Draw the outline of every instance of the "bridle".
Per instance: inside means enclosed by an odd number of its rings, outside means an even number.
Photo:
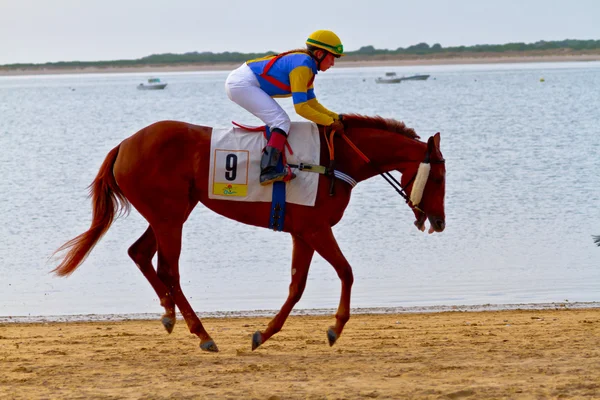
[[[415,201],[416,205],[411,201],[411,197],[406,193],[406,189],[417,179],[418,175],[421,171],[420,167],[403,188],[402,184],[389,172],[382,172],[378,166],[372,163],[370,159],[349,139],[345,133],[340,133],[340,135],[360,157],[365,162],[388,182],[392,187],[406,202],[411,209],[425,215],[425,211],[419,207],[420,201]],[[431,161],[430,159],[431,155],[428,147],[424,160],[420,162],[421,165],[440,164],[445,164],[445,159]],[[325,139],[329,148],[330,154],[330,160],[333,164],[333,136],[336,132],[333,130],[330,131],[330,139],[327,138],[327,134],[325,134]],[[424,177],[425,181],[428,179],[428,176]],[[412,161],[413,162],[418,162],[420,161]],[[411,162],[409,159],[407,162]]]
[[[423,214],[427,214],[423,210],[423,209],[419,207],[420,201],[413,203],[410,196],[408,196],[406,192],[404,187],[394,177],[390,172],[380,172],[376,166],[370,163],[371,166],[378,171],[381,176],[395,189],[397,193],[403,197],[410,208],[419,212]],[[425,158],[420,164],[444,164],[445,160],[444,159],[432,161],[430,159],[430,154],[429,149],[426,153]],[[419,173],[418,169],[407,183],[405,187],[407,188],[416,180]],[[426,180],[429,177],[425,177]]]

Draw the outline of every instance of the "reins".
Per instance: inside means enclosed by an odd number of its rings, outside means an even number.
[[[298,168],[299,170],[327,175],[331,178],[330,189],[330,196],[334,196],[334,189],[335,179],[339,178],[354,187],[357,183],[354,179],[340,171],[335,171],[335,155],[334,138],[336,131],[332,129],[328,132],[324,129],[323,134],[328,148],[330,161],[328,167],[301,163],[297,164],[286,164],[284,158],[284,163],[289,168]],[[389,172],[382,172],[351,140],[344,132],[338,134],[356,153],[369,167],[373,169],[389,183],[392,187],[405,201],[410,208],[424,214],[426,213],[419,206],[421,197],[419,195],[417,200],[411,202],[411,197],[406,192],[405,188],[408,188],[419,176],[421,169],[420,167],[407,183],[405,187]],[[444,159],[433,161],[430,160],[430,152],[428,148],[423,161],[420,161],[421,165],[440,164],[446,163]],[[263,131],[266,136],[265,126],[255,128],[242,125],[232,121],[234,125],[250,131]],[[286,145],[290,154],[293,154],[288,142]],[[426,182],[428,173],[427,171],[423,182]],[[408,160],[408,162],[420,162],[413,160]],[[283,156],[285,157],[285,151]]]
[[[382,172],[343,132],[339,134],[346,142],[358,155],[369,166],[373,169],[389,183],[392,187],[406,202],[409,207],[422,213],[425,214],[425,212],[415,204],[411,202],[410,196],[406,193],[405,189],[397,179],[389,172]],[[324,136],[329,150],[330,158],[330,170],[332,170],[335,163],[333,138],[336,131],[332,129],[329,134],[329,138],[324,130]],[[428,164],[440,164],[446,162],[443,159],[438,161],[431,162],[429,148],[426,153],[425,158],[421,163]],[[419,172],[415,172],[406,185],[408,188],[415,180]],[[332,179],[330,187],[330,196],[333,196],[334,176],[331,176]]]

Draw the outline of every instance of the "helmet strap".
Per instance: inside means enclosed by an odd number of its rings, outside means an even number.
[[[322,53],[321,57],[318,57],[315,53],[318,50],[313,51],[310,52],[312,56],[317,62],[317,66],[318,70],[321,70],[321,64],[322,62],[326,57],[328,53],[326,50],[320,49],[317,49],[322,51],[320,52]]]

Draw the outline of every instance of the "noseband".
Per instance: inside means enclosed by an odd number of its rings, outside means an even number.
[[[390,172],[379,172],[380,175],[395,189],[397,193],[403,197],[410,208],[424,214],[426,213],[419,207],[425,186],[427,182],[431,166],[431,164],[445,164],[445,159],[430,161],[430,152],[428,150],[423,161],[421,162],[417,171],[411,178],[404,188],[393,176]],[[414,181],[415,183],[410,197],[406,194],[405,188],[409,187]],[[370,165],[374,168],[379,171],[377,167],[371,163]]]

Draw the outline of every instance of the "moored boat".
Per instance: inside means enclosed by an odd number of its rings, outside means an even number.
[[[159,78],[149,78],[146,83],[140,83],[137,87],[138,89],[143,90],[160,90],[164,89],[167,85],[167,83],[165,83],[161,82]]]
[[[426,80],[431,76],[429,75],[422,74],[422,75],[404,76],[399,79],[403,80]]]
[[[391,83],[399,83],[403,80],[399,76],[398,78],[395,72],[386,72],[384,77],[379,77],[375,80],[377,84],[378,83],[390,84]]]

